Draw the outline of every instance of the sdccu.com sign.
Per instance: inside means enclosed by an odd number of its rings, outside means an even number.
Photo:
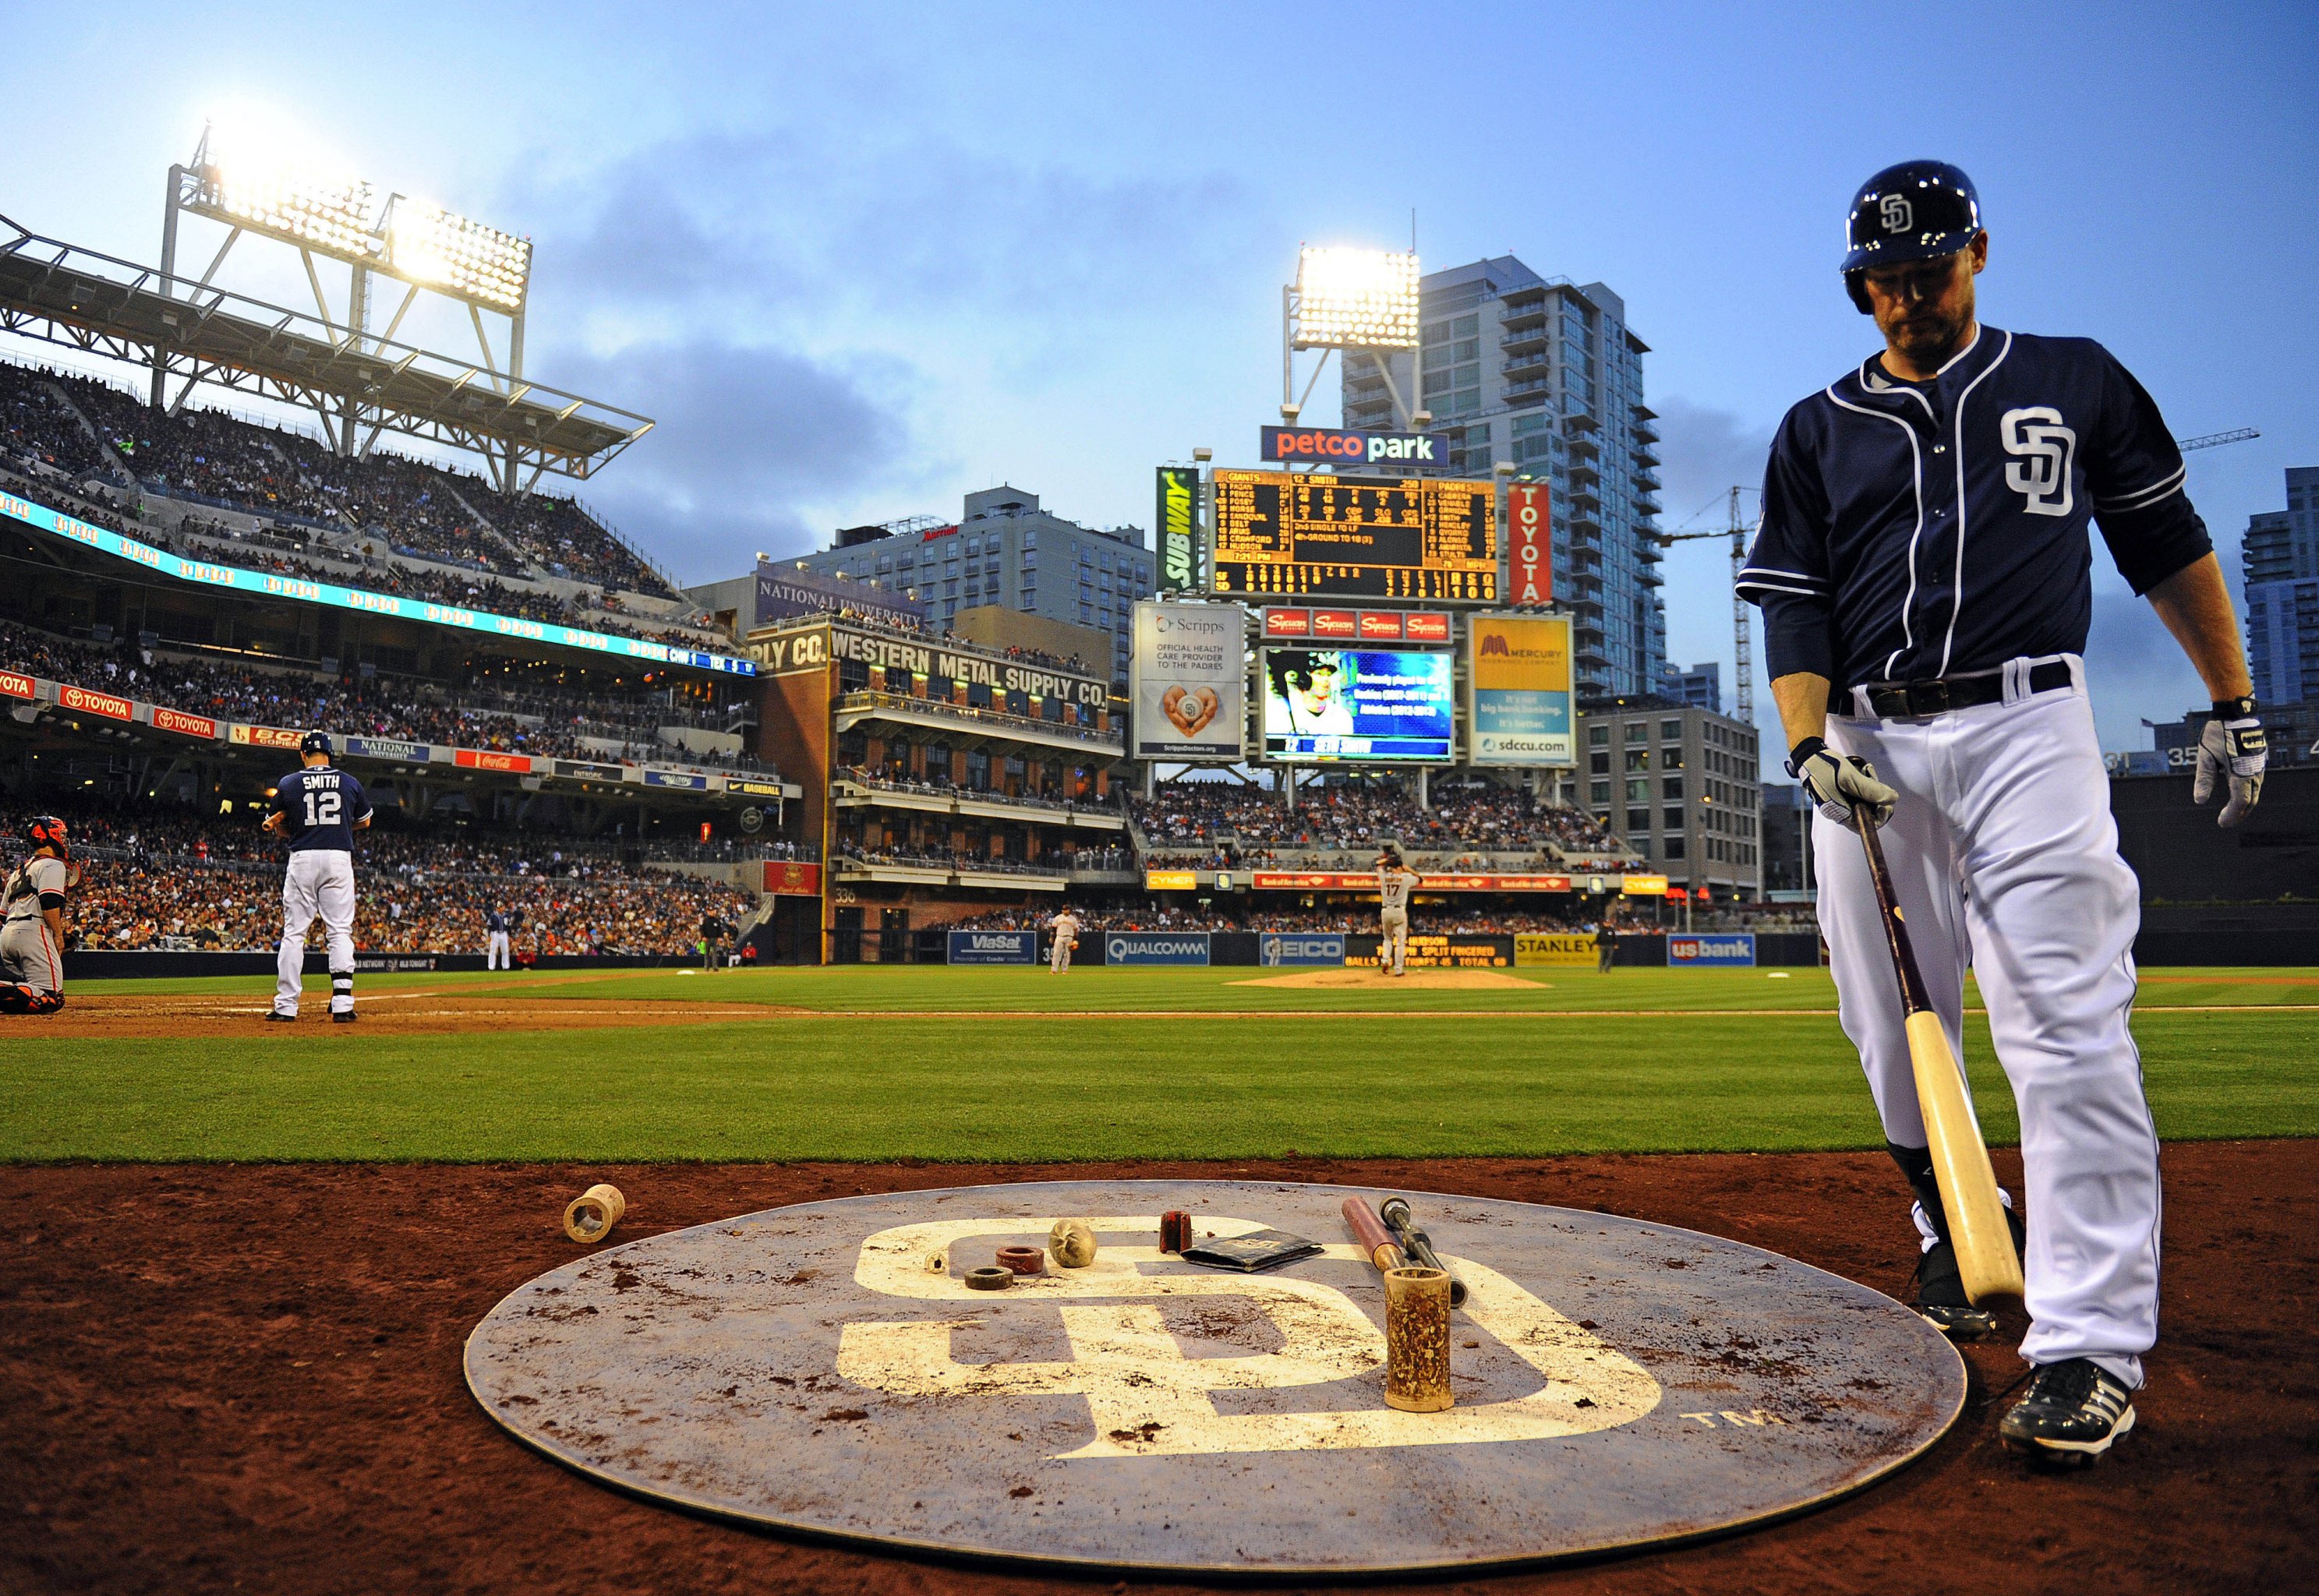
[[[1106,935],[1104,945],[1105,964],[1119,965],[1207,966],[1211,961],[1209,933],[1115,933]]]

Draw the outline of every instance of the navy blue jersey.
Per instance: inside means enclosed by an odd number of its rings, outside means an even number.
[[[273,803],[273,811],[287,817],[291,851],[328,850],[352,852],[354,824],[370,817],[373,809],[358,781],[351,775],[328,766],[303,768],[280,779]]]
[[[507,916],[500,910],[495,908],[486,912],[486,931],[495,933],[505,933],[509,929]]]
[[[2089,519],[2097,521],[2119,571],[2139,595],[2211,551],[2211,537],[2184,493],[2184,462],[2153,401],[2109,353],[2092,339],[2042,338],[1981,328],[1974,343],[1925,383],[1898,382],[1874,358],[1791,410],[1778,431],[1765,475],[1763,522],[1738,590],[1764,609],[1772,677],[1806,672],[1828,677],[1839,690],[1866,681],[1911,681],[1994,670],[2011,658],[2083,652],[2091,618]]]

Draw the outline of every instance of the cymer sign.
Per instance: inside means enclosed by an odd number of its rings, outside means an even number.
[[[1489,482],[1448,479],[1351,482],[1323,473],[1303,474],[1262,471],[1216,471],[1213,477],[1214,527],[1214,591],[1292,597],[1341,597],[1424,601],[1495,601],[1498,591],[1498,545],[1493,487]]]
[[[1448,762],[1453,750],[1453,674],[1451,655],[1445,652],[1340,650],[1268,648],[1262,654],[1265,681],[1264,738],[1266,758],[1282,762]]]

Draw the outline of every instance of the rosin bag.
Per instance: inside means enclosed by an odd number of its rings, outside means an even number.
[[[1186,1261],[1235,1272],[1259,1272],[1323,1253],[1322,1244],[1277,1230],[1268,1229],[1232,1238],[1211,1239],[1185,1247],[1181,1255]]]

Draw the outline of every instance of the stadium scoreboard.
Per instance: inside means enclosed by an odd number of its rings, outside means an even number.
[[[1214,473],[1213,589],[1219,593],[1290,597],[1364,598],[1425,602],[1494,602],[1499,594],[1499,556],[1493,483],[1448,479],[1348,479],[1324,473],[1219,470]]]

